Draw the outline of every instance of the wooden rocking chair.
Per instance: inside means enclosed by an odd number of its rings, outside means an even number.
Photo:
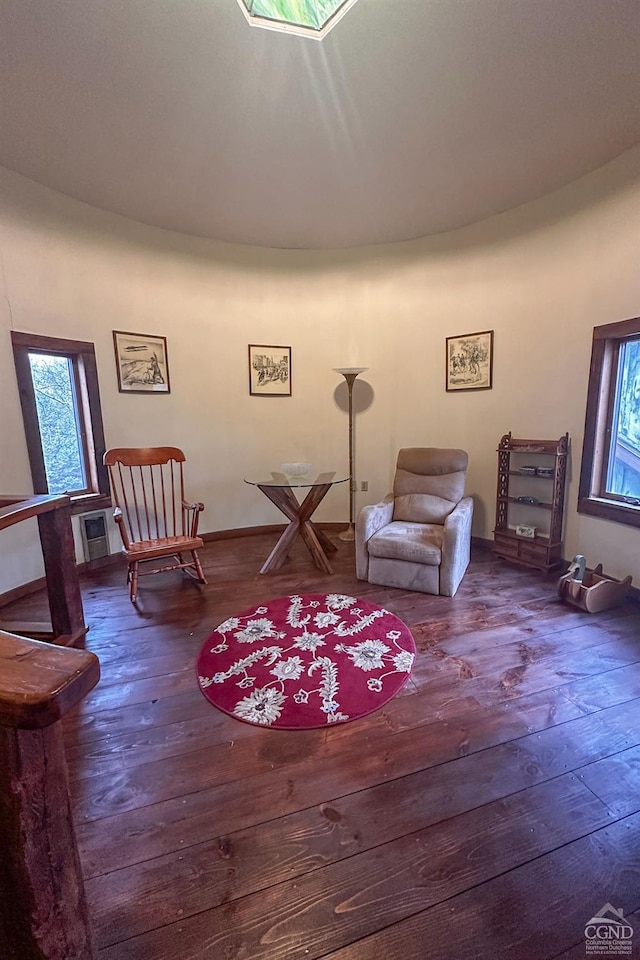
[[[197,535],[199,513],[205,508],[202,503],[187,504],[184,497],[183,464],[186,456],[180,449],[173,447],[151,448],[114,448],[104,454],[104,463],[108,468],[114,504],[114,518],[119,528],[123,543],[123,552],[129,563],[127,577],[131,601],[135,603],[139,576],[177,569],[182,569],[199,583],[206,584],[197,550],[203,546],[203,541]],[[148,569],[140,569],[138,564],[170,558],[172,562]],[[186,553],[191,553],[191,560],[183,559]]]

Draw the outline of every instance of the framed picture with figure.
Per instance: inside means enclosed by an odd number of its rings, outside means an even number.
[[[250,395],[263,396],[292,396],[291,373],[291,346],[260,345],[250,344],[248,348],[249,354],[249,377]]]
[[[170,393],[170,388],[167,352],[167,342],[165,337],[119,331],[113,331],[114,344],[119,391],[133,393]]]
[[[452,391],[492,389],[493,341],[493,331],[485,331],[476,333],[446,338],[446,391]]]

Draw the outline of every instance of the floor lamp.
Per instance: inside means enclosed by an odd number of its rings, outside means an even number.
[[[354,455],[353,422],[353,387],[355,380],[360,373],[364,372],[368,368],[354,367],[347,367],[343,368],[334,368],[335,372],[342,374],[346,379],[348,390],[349,455],[349,527],[338,535],[341,541],[355,541],[354,515],[355,484],[353,467]]]

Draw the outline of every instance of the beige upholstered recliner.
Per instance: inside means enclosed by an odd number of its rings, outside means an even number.
[[[468,458],[467,452],[458,449],[406,448],[399,451],[392,494],[379,503],[362,508],[356,522],[356,576],[372,583],[438,595],[454,596],[469,563],[473,499],[463,496]]]

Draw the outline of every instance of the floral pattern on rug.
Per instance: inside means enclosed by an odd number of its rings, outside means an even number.
[[[344,722],[364,716],[388,702],[408,679],[416,652],[415,643],[407,626],[388,610],[357,598],[341,594],[310,594],[278,598],[225,620],[206,641],[199,655],[197,667],[199,685],[205,697],[217,707],[241,720],[260,725],[288,729],[316,727]]]

